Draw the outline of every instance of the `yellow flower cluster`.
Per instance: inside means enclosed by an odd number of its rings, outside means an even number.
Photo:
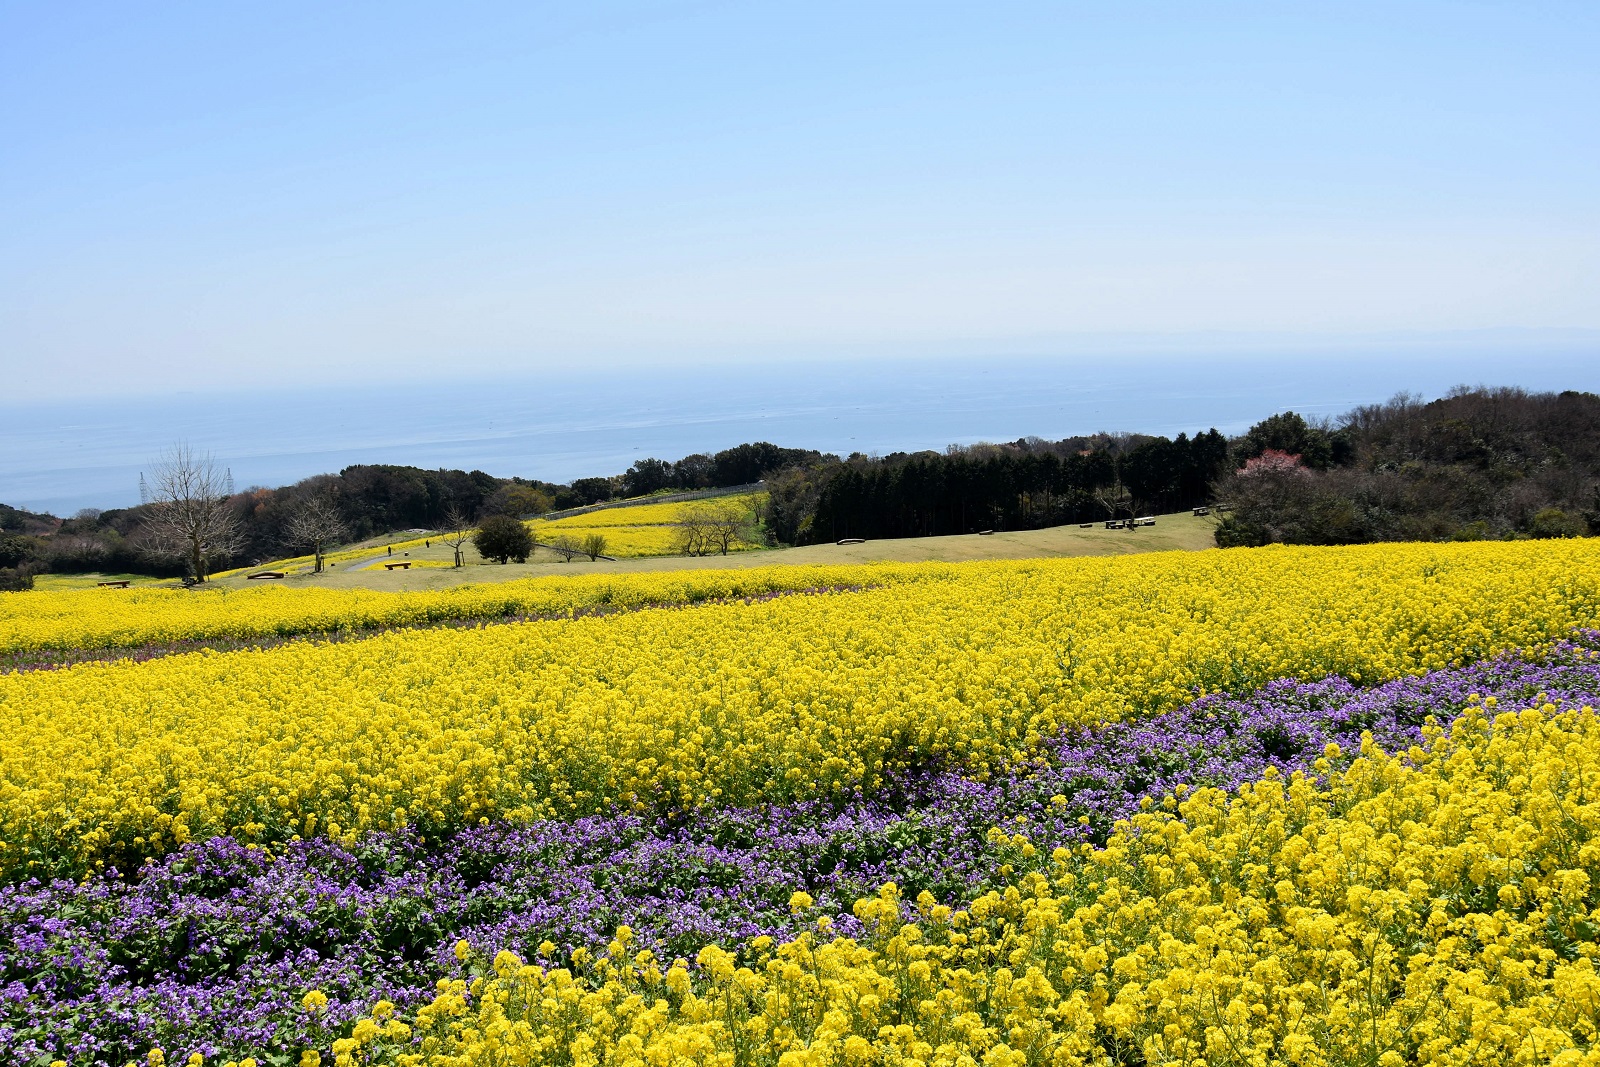
[[[0,653],[45,649],[126,648],[190,639],[241,639],[492,618],[507,615],[566,615],[596,608],[686,604],[811,589],[956,580],[963,571],[950,564],[900,564],[896,565],[778,566],[732,571],[678,571],[623,575],[552,576],[501,583],[469,584],[436,591],[391,592],[281,587],[185,590],[161,588],[110,591],[90,589],[0,595]]]
[[[764,504],[767,494],[759,492],[692,501],[641,504],[602,509],[552,521],[530,520],[527,524],[537,540],[544,544],[563,537],[579,541],[588,535],[599,533],[607,539],[606,555],[627,558],[668,555],[677,551],[677,524],[695,507],[729,508],[749,514],[754,519]],[[435,531],[421,536],[327,553],[323,559],[330,564],[383,557],[386,547],[396,552],[419,548],[442,537]],[[315,558],[309,553],[260,565],[219,572],[211,577],[222,578],[268,569],[294,574],[310,570]],[[741,538],[729,549],[741,551],[764,547],[756,541]],[[415,566],[438,566],[437,561],[412,561]]]
[[[580,544],[587,536],[597,534],[605,538],[604,554],[616,558],[635,558],[676,554],[679,549],[679,532],[675,527],[663,525],[613,525],[601,526],[551,525],[531,523],[532,531],[537,544],[551,544],[565,538]],[[742,551],[760,546],[741,543],[729,549]]]
[[[547,543],[562,537],[580,541],[587,535],[599,534],[607,538],[606,554],[619,558],[667,555],[679,551],[679,524],[695,509],[710,509],[750,515],[752,522],[765,501],[766,493],[752,493],[699,500],[609,508],[548,522],[538,521],[528,523],[537,541]],[[762,547],[757,541],[742,536],[730,545],[730,551],[744,551]]]
[[[1600,1065],[1600,993],[1594,879],[1600,872],[1600,727],[1591,709],[1561,711],[1549,704],[1493,719],[1473,713],[1398,759],[1372,749],[1321,788],[1305,777],[1270,777],[1231,794],[1201,789],[1181,804],[1181,821],[1157,806],[1121,829],[1102,850],[1058,851],[1047,866],[954,912],[925,896],[908,909],[892,884],[855,907],[870,933],[859,941],[808,933],[773,950],[767,938],[751,944],[747,966],[719,947],[702,950],[696,971],[632,951],[626,927],[599,958],[548,972],[504,952],[470,981],[443,980],[402,1041],[387,1040],[375,1021],[341,1047],[340,1067],[367,1061],[431,1067],[548,1063],[618,1067],[695,1063],[723,1067],[924,1067],[1070,1067],[1119,1064],[1341,1067],[1402,1065]]]
[[[622,507],[605,508],[539,524],[543,528],[566,529],[570,527],[595,528],[628,526],[671,525],[680,522],[686,513],[697,508],[713,507],[720,508],[726,507],[750,513],[759,512],[768,494],[756,492],[697,500],[633,505]]]
[[[193,837],[226,832],[262,846],[314,832],[338,836],[406,824],[437,833],[491,818],[525,819],[612,809],[742,804],[841,793],[903,767],[950,761],[982,773],[1019,757],[1060,726],[1164,711],[1201,691],[1244,690],[1278,676],[1384,679],[1510,648],[1537,646],[1600,617],[1600,554],[1585,542],[1240,551],[908,568],[901,584],[858,591],[480,628],[399,631],[348,643],[310,643],[0,676],[0,872],[81,871],[105,861],[125,868]]]

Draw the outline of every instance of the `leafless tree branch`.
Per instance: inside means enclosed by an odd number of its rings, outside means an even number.
[[[457,506],[451,505],[445,512],[441,541],[452,547],[454,555],[454,567],[459,568],[464,566],[463,546],[471,540],[473,531],[468,518]]]
[[[348,535],[348,529],[333,501],[322,496],[313,496],[302,501],[297,507],[286,528],[286,539],[292,546],[310,548],[314,557],[314,574],[323,571],[325,549],[331,544],[337,543]]]
[[[238,521],[229,503],[233,489],[231,475],[217,464],[210,454],[197,452],[181,442],[168,449],[154,464],[147,478],[141,474],[141,491],[149,511],[144,526],[153,542],[160,549],[187,560],[195,581],[205,582],[211,560],[224,559],[238,551],[241,543]]]

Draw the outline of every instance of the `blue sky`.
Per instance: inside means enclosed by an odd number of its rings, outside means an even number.
[[[1600,11],[1596,3],[806,4],[0,4],[0,368],[11,403],[81,394],[282,385],[309,374],[324,382],[413,381],[478,368],[498,373],[820,357],[1199,348],[1221,344],[1336,347],[1346,338],[1398,338],[1438,346],[1487,331],[1510,345],[1592,344],[1600,323]]]

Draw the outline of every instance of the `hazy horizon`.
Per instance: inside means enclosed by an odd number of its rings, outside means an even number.
[[[1299,353],[1290,358],[1225,353],[1129,356],[1123,359],[1010,357],[768,363],[743,366],[688,365],[618,376],[565,374],[478,381],[233,391],[128,401],[105,399],[12,407],[0,423],[0,503],[66,515],[82,507],[111,508],[137,503],[137,476],[164,447],[183,439],[232,468],[237,487],[279,485],[360,462],[452,467],[566,483],[576,477],[617,474],[645,455],[669,460],[756,440],[839,453],[883,454],[1032,436],[1054,439],[1103,431],[1173,435],[1213,428],[1232,434],[1279,410],[1331,417],[1405,390],[1435,397],[1460,384],[1600,391],[1600,346],[1577,346],[1517,354],[1489,349]]]
[[[90,4],[0,9],[0,501],[63,512],[135,501],[138,469],[179,438],[231,464],[239,484],[281,484],[360,461],[453,466],[560,481],[758,439],[834,452],[911,450],[1031,435],[1236,429],[1284,407],[1327,416],[1405,389],[1435,395],[1459,383],[1600,389],[1600,128],[1600,7],[1590,4],[1333,3],[860,5],[824,1],[794,9],[658,0],[568,6],[487,2],[442,8],[403,1],[380,9],[289,3],[263,8]]]

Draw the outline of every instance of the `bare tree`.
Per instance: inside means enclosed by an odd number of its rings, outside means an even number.
[[[545,546],[555,553],[561,556],[563,562],[568,563],[579,556],[587,554],[583,547],[572,537],[565,535],[561,535],[556,537]]]
[[[148,510],[144,526],[159,549],[186,559],[196,582],[206,581],[210,560],[231,556],[241,544],[238,520],[229,501],[233,491],[231,473],[217,465],[210,453],[197,453],[188,444],[178,443],[157,459],[148,477],[140,476],[141,500]]]
[[[1095,489],[1093,495],[1097,502],[1106,509],[1111,519],[1117,519],[1120,513],[1124,513],[1127,519],[1135,518],[1135,500],[1120,478],[1117,478],[1112,485]]]
[[[726,502],[697,504],[682,510],[677,521],[676,548],[685,555],[704,556],[717,552],[726,555],[740,540],[754,540],[755,515],[751,510]]]
[[[710,553],[714,544],[712,537],[712,517],[704,507],[691,507],[680,513],[676,526],[675,546],[680,553],[690,556],[704,556]]]
[[[444,543],[452,547],[454,555],[453,567],[459,568],[464,566],[463,546],[472,539],[473,531],[470,523],[465,514],[458,507],[451,505],[445,512],[445,522],[441,538]]]
[[[704,510],[708,539],[711,547],[718,550],[725,556],[734,545],[742,540],[755,540],[752,535],[755,519],[752,511],[729,503],[707,505]]]
[[[310,548],[314,557],[314,573],[321,573],[324,567],[324,553],[327,546],[340,541],[348,535],[348,530],[332,500],[321,496],[313,496],[302,501],[295,510],[286,528],[286,539],[292,546]]]

